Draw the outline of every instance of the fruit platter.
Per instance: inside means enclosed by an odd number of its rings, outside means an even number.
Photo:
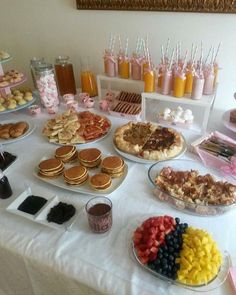
[[[236,207],[236,190],[235,179],[228,175],[224,177],[219,170],[206,167],[200,162],[182,159],[181,160],[175,159],[176,160],[161,161],[154,164],[149,168],[148,174],[150,182],[155,186],[154,195],[160,200],[168,203],[177,209],[194,215],[209,216],[219,215],[227,212]]]
[[[227,277],[230,265],[230,260],[227,252],[222,253],[216,243],[207,231],[190,226],[186,223],[182,223],[178,217],[174,218],[166,215],[164,216],[156,216],[150,217],[145,220],[137,227],[133,233],[132,242],[132,248],[135,259],[142,267],[153,275],[161,279],[197,292],[204,292],[212,290],[223,284]]]

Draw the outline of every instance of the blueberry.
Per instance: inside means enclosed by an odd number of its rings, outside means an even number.
[[[178,279],[177,278],[177,274],[175,273],[171,275],[173,276],[171,278],[174,280]]]
[[[168,241],[168,246],[172,246],[173,245],[173,241],[171,240]]]
[[[178,218],[179,217],[175,218],[176,223],[179,224],[180,223],[180,219]]]
[[[179,249],[179,245],[178,244],[174,244],[174,248],[177,249]]]
[[[156,259],[154,263],[155,265],[159,265],[161,261],[160,261],[159,257],[158,259]]]
[[[158,253],[163,253],[163,249],[161,247],[158,249]]]
[[[184,223],[184,227],[185,229],[188,228],[188,224],[186,223]]]
[[[163,258],[163,254],[161,252],[160,254],[160,250],[159,253],[158,258],[161,259]]]
[[[178,235],[178,231],[174,231],[173,235],[175,236],[173,237],[178,237],[179,233]]]
[[[178,244],[178,239],[176,238],[173,239],[174,244]]]
[[[166,251],[163,255],[165,256],[163,257],[167,257],[165,258],[169,257],[169,253],[167,252]]]
[[[172,253],[174,252],[174,248],[173,247],[169,247],[169,252]]]
[[[171,278],[172,277],[172,273],[170,272],[168,272],[167,275],[168,278]]]
[[[166,251],[168,250],[168,248],[165,244],[165,246],[163,246],[163,250]]]
[[[148,267],[153,270],[157,269],[156,268],[154,264],[148,264]]]
[[[173,255],[169,255],[169,259],[170,261],[174,261],[175,259]]]
[[[167,275],[167,271],[165,269],[164,271],[163,269],[162,274],[166,276]]]
[[[158,269],[158,273],[162,274],[163,270],[164,269],[160,268]]]
[[[166,264],[167,264],[167,259],[165,258],[163,258],[161,262],[163,264],[161,265]]]

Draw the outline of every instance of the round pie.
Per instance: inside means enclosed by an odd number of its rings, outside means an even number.
[[[118,149],[126,153],[132,154],[145,159],[150,160],[164,160],[175,157],[180,154],[183,149],[184,140],[180,133],[173,129],[160,126],[150,123],[136,122],[138,123],[130,122],[116,129],[114,136],[114,143]]]

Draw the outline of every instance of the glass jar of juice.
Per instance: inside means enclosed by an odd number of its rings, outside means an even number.
[[[90,69],[88,59],[87,62],[81,62],[81,65],[82,67],[80,75],[82,92],[88,93],[90,97],[93,97],[98,95],[97,83],[96,78],[94,74]]]
[[[69,93],[76,94],[76,88],[74,74],[73,70],[73,66],[69,61],[69,57],[67,56],[58,56],[55,61],[55,69],[57,81],[60,95],[62,96]]]

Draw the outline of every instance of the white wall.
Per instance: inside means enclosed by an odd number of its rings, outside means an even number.
[[[232,95],[236,90],[236,39],[235,35],[236,29],[236,14],[207,14],[154,12],[80,11],[76,10],[76,0],[0,0],[0,48],[8,51],[15,57],[5,68],[17,68],[27,73],[30,78],[29,67],[29,59],[34,56],[43,56],[52,63],[57,55],[66,54],[70,56],[73,63],[77,78],[77,84],[79,87],[79,58],[90,55],[95,72],[102,72],[102,53],[108,41],[110,33],[119,34],[124,37],[130,36],[130,43],[134,48],[137,35],[144,36],[148,33],[150,42],[150,51],[156,64],[160,58],[160,45],[166,42],[168,36],[173,42],[182,41],[183,47],[191,48],[191,42],[199,43],[203,39],[205,48],[209,48],[212,43],[215,47],[222,40],[222,46],[219,56],[219,60],[222,70],[219,76],[219,88],[215,108],[227,109],[235,107],[235,102]]]

